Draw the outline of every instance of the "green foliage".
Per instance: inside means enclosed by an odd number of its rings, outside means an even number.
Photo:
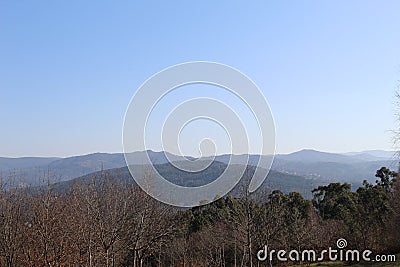
[[[387,192],[391,191],[392,187],[396,180],[396,178],[398,175],[398,173],[390,170],[388,168],[384,167],[383,167],[377,171],[375,176],[379,178],[380,178],[380,180],[376,180],[377,185],[384,188]]]
[[[364,180],[363,186],[357,189],[356,192],[351,192],[351,188],[349,184],[332,183],[326,186],[321,186],[313,191],[314,195],[313,202],[314,206],[323,220],[338,220],[345,228],[349,235],[349,239],[358,244],[358,247],[368,249],[383,247],[385,241],[380,234],[385,232],[386,222],[390,217],[393,211],[390,202],[392,195],[395,178],[399,174],[384,167],[378,169],[375,176],[379,178],[374,185]]]
[[[312,191],[314,194],[313,203],[316,208],[319,212],[320,216],[324,219],[335,219],[340,220],[344,219],[346,220],[350,218],[356,209],[355,205],[356,199],[354,194],[351,190],[351,185],[347,183],[342,184],[340,183],[332,183],[326,186],[320,186]]]
[[[226,198],[221,198],[209,204],[192,208],[188,211],[189,223],[189,227],[188,231],[190,235],[191,234],[203,230],[205,227],[217,222],[228,222],[232,212],[232,208],[237,206],[236,200],[230,196]]]

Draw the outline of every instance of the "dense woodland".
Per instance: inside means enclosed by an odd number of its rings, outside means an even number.
[[[337,238],[345,238],[352,249],[368,249],[376,253],[398,253],[400,249],[400,182],[396,181],[397,173],[382,167],[376,174],[377,180],[374,184],[364,182],[363,186],[352,192],[349,184],[333,183],[313,189],[313,200],[304,199],[301,194],[294,192],[286,195],[278,190],[253,197],[243,190],[242,197],[227,196],[209,204],[190,209],[180,209],[161,204],[150,197],[135,185],[107,176],[95,177],[88,183],[76,183],[64,192],[54,191],[50,185],[30,188],[14,186],[8,182],[3,182],[0,192],[0,266],[199,266],[284,266],[290,263],[268,262],[259,262],[256,257],[257,251],[266,245],[274,249],[313,249],[317,251],[335,246]]]

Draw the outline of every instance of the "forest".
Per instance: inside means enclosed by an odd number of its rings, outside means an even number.
[[[347,239],[349,249],[370,250],[375,254],[381,253],[394,254],[400,252],[400,208],[400,182],[396,179],[397,173],[383,167],[376,172],[376,183],[365,182],[355,191],[346,183],[332,183],[314,188],[312,200],[306,199],[298,192],[285,194],[278,190],[250,195],[243,188],[241,196],[228,195],[208,204],[190,209],[177,208],[162,204],[149,196],[137,186],[106,174],[92,177],[90,181],[76,182],[64,191],[53,190],[50,184],[37,187],[21,187],[9,181],[1,183],[0,198],[0,266],[170,266],[287,266],[300,263],[306,266],[309,262],[258,261],[256,253],[265,246],[275,249],[295,250],[311,249],[318,251],[334,246],[339,238]]]

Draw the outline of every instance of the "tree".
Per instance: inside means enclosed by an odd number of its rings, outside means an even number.
[[[320,186],[312,191],[314,195],[313,200],[314,205],[318,211],[320,216],[324,219],[350,220],[355,209],[355,196],[353,192],[351,192],[351,185],[347,183],[342,184],[340,183],[331,183],[326,186]]]
[[[24,190],[18,187],[17,184],[14,184],[15,180],[10,179],[8,184],[3,183],[3,179],[0,179],[0,266],[15,266],[21,263],[19,261],[20,252],[25,240],[23,234],[28,225],[25,218],[26,212],[24,207],[26,203],[24,196]]]

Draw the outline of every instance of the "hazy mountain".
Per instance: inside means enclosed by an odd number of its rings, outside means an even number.
[[[117,168],[126,166],[125,158],[123,153],[95,153],[91,154],[64,158],[1,158],[0,163],[4,161],[4,165],[0,165],[0,171],[7,175],[12,168],[15,173],[24,183],[33,184],[42,180],[44,176],[50,175],[53,181],[65,181],[91,173],[102,170]],[[134,152],[127,155],[131,162],[138,164],[144,164],[148,162],[147,158],[148,156],[153,164],[161,164],[169,162],[169,160],[174,161],[182,160],[184,158],[165,152],[155,152],[150,150],[148,151]]]
[[[380,161],[389,160],[392,158],[382,157],[377,157],[373,155],[366,153],[356,153],[358,154],[351,155],[347,155],[348,157],[361,161]]]
[[[51,163],[61,158],[51,157],[30,157],[12,158],[0,157],[0,171],[5,172],[16,169],[20,169],[38,167],[50,164]]]
[[[280,154],[276,155],[275,159],[281,159],[289,161],[294,161],[306,163],[326,162],[347,163],[361,162],[363,160],[350,156],[340,154],[324,152],[309,149],[305,149],[300,151],[289,154]]]
[[[193,187],[207,184],[213,181],[225,170],[227,165],[221,162],[214,161],[209,167],[199,172],[193,173],[180,170],[169,163],[154,165],[156,171],[160,173],[164,178],[177,185]],[[285,193],[294,192],[299,192],[309,199],[312,196],[311,191],[319,185],[324,184],[316,180],[308,179],[301,176],[283,173],[271,170],[261,187],[256,191],[261,192],[270,192],[277,189]],[[93,173],[67,181],[57,183],[53,187],[58,190],[64,190],[75,183],[90,183],[95,178],[100,179],[104,177],[111,177],[114,179],[128,181],[135,183],[127,167],[122,167]],[[149,171],[153,167],[142,165],[132,165],[133,172],[135,176],[149,175]],[[248,183],[249,179],[243,178],[231,193],[235,195],[241,194],[241,189],[243,185]],[[230,175],[235,176],[242,167],[239,165],[233,165],[233,169]],[[252,175],[256,168],[250,166],[247,173]]]
[[[398,153],[395,151],[374,150],[373,150],[368,150],[364,151],[358,152],[353,152],[343,153],[343,155],[349,155],[347,156],[357,157],[361,159],[369,161],[386,160],[392,160],[398,158]]]
[[[280,172],[303,176],[310,179],[315,179],[322,182],[348,182],[354,185],[353,187],[358,187],[364,179],[373,182],[376,180],[375,173],[381,167],[385,166],[394,170],[398,169],[398,161],[394,159],[374,160],[372,159],[382,159],[372,156],[366,159],[364,154],[352,155],[351,156],[332,153],[321,152],[312,150],[303,150],[301,151],[284,155],[277,155],[274,159],[272,169]],[[216,157],[216,160],[226,163],[230,160],[235,164],[246,164],[247,155],[223,155]],[[256,166],[260,157],[259,155],[249,155],[248,164]],[[264,158],[269,156],[260,156]],[[267,166],[258,166],[264,168]]]
[[[383,166],[396,170],[399,164],[390,151],[367,151],[342,154],[330,153],[311,150],[302,150],[289,154],[280,154],[275,157],[272,168],[274,170],[287,174],[304,176],[308,179],[324,182],[346,181],[355,184],[359,184],[365,179],[371,181],[375,180],[374,174],[376,170]],[[110,154],[106,153],[96,153],[86,155],[64,158],[0,158],[0,173],[3,177],[8,175],[11,169],[24,183],[33,184],[41,180],[45,176],[49,174],[56,181],[65,181],[91,173],[102,170],[118,168],[126,166],[124,155],[121,153]],[[160,165],[173,161],[181,161],[185,158],[164,152],[143,151],[141,152],[133,152],[128,155],[130,162],[140,165],[146,163],[147,153],[153,164]],[[259,159],[265,159],[271,156],[248,155],[218,155],[214,160],[227,164],[229,161],[233,164],[239,164],[257,166]],[[261,165],[257,167],[268,168]]]
[[[274,162],[273,167],[274,170],[300,175],[310,178],[321,180],[321,181],[359,183],[365,180],[372,182],[376,180],[375,175],[376,170],[384,166],[396,170],[397,168],[397,161],[372,161],[358,162],[349,164],[333,162],[300,162],[280,160],[279,159]]]

